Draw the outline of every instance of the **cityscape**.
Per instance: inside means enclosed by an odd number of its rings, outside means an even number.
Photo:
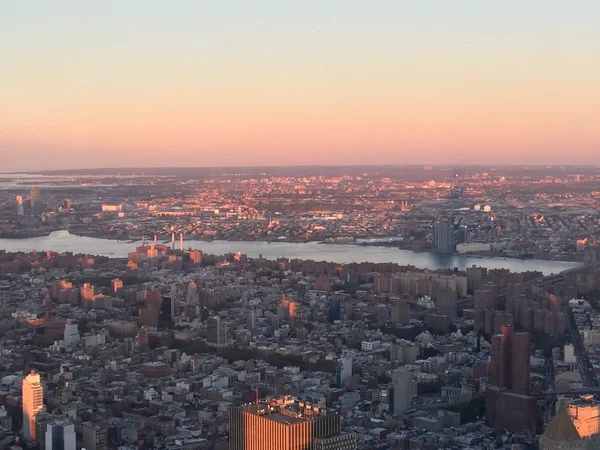
[[[519,449],[598,448],[600,436],[600,269],[598,262],[600,177],[592,167],[366,167],[245,169],[133,169],[114,174],[99,170],[2,175],[0,190],[0,254],[2,443],[11,447],[57,449],[288,449],[351,450],[430,448]]]
[[[265,0],[0,1],[0,450],[600,450],[600,1],[594,0],[551,1]]]

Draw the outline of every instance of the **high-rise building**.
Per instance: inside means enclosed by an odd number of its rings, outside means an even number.
[[[438,291],[438,312],[440,315],[444,315],[454,319],[457,315],[457,295],[456,291],[446,289]]]
[[[123,288],[123,282],[121,279],[115,278],[111,281],[111,290],[113,294],[118,294]]]
[[[341,319],[341,301],[339,297],[335,296],[330,298],[328,305],[328,315],[327,319],[328,323],[333,323],[336,321]]]
[[[528,395],[530,390],[530,333],[514,333],[511,326],[503,326],[500,333],[492,337],[490,371],[490,386],[486,389],[485,406],[486,419],[496,428],[517,432],[525,430],[533,433],[537,432],[536,405],[536,398]],[[511,410],[511,414],[506,413]]]
[[[31,212],[34,214],[41,214],[43,211],[39,186],[32,186],[30,190],[30,200]]]
[[[217,344],[225,344],[227,341],[227,323],[217,316],[213,316],[208,318],[207,325],[208,341]]]
[[[400,298],[396,299],[391,309],[391,322],[396,324],[405,325],[409,324],[410,320],[410,304],[406,298]]]
[[[74,424],[68,421],[60,420],[55,420],[55,421],[48,423],[46,427],[45,440],[45,450],[76,450],[76,438]]]
[[[349,378],[352,377],[353,369],[353,359],[351,353],[345,352],[338,360],[336,371],[336,384],[341,385]]]
[[[351,438],[345,438],[341,434],[340,416],[327,410],[313,406],[307,403],[299,402],[289,397],[283,397],[253,404],[230,408],[230,427],[229,446],[230,450],[304,450],[309,448],[314,449],[319,444],[321,449],[333,450],[355,450],[355,441]],[[342,437],[336,441],[329,438],[335,436]],[[318,441],[324,437],[329,439]]]
[[[446,253],[453,253],[455,250],[455,245],[453,224],[448,219],[442,218],[437,221],[434,227],[433,241],[435,249],[441,252]]]
[[[71,348],[77,346],[81,339],[79,332],[77,323],[74,323],[71,319],[67,319],[65,326],[64,335],[64,340],[66,348]]]
[[[457,236],[457,243],[468,243],[468,229],[467,225],[460,225],[458,229]]]
[[[490,381],[492,385],[501,388],[505,388],[515,393],[522,395],[528,395],[530,388],[530,337],[529,333],[514,333],[511,326],[503,326],[500,333],[492,337],[490,373]]]
[[[416,384],[413,379],[413,372],[406,370],[399,370],[392,374],[392,384],[390,396],[390,404],[393,416],[398,416],[404,413],[408,409],[410,409],[413,398],[417,396],[416,388]]]
[[[32,372],[23,380],[22,389],[23,419],[23,434],[25,438],[34,441],[36,438],[36,416],[44,410],[43,397],[43,387],[42,387],[40,375],[34,371],[30,371]]]
[[[108,430],[106,426],[102,425],[92,422],[82,422],[82,427],[83,447],[87,450],[107,450],[107,438]]]

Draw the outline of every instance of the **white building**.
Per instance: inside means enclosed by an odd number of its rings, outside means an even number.
[[[64,337],[65,347],[70,348],[77,346],[81,339],[78,328],[77,324],[72,322],[71,319],[68,319],[66,325],[65,323]]]
[[[45,436],[45,450],[76,450],[76,437],[74,428],[74,424],[68,421],[57,421],[47,424]]]
[[[576,359],[574,346],[571,344],[566,344],[564,347],[564,359],[565,363],[576,363]]]
[[[351,353],[344,353],[338,362],[339,366],[338,365],[339,375],[339,383],[342,384],[348,379],[352,377],[352,369],[353,361]]]

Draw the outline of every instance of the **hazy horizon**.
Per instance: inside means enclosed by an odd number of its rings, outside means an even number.
[[[343,0],[292,2],[266,1],[202,2],[187,0],[171,4],[157,0],[89,3],[72,0],[43,3],[0,1],[0,53],[4,62],[0,80],[0,171],[74,170],[95,168],[193,167],[246,167],[400,165],[600,165],[600,30],[597,26],[600,4],[591,0],[569,2],[534,0],[527,2],[433,1],[424,3],[393,0],[377,2]]]

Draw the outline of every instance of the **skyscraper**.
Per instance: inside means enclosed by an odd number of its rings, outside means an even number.
[[[76,437],[74,428],[74,424],[68,421],[63,421],[57,420],[47,424],[45,436],[45,450],[76,450]]]
[[[434,228],[433,241],[435,249],[441,252],[446,253],[453,253],[455,250],[455,246],[453,225],[448,219],[442,218],[437,221]]]
[[[35,371],[31,371],[31,373],[23,380],[22,389],[23,419],[23,434],[25,438],[34,441],[36,438],[36,417],[43,409],[43,389],[40,376]]]
[[[30,202],[31,210],[33,214],[40,214],[43,212],[42,209],[40,190],[39,186],[32,186],[30,190]]]
[[[341,316],[341,302],[339,297],[334,297],[330,298],[328,306],[328,315],[327,319],[328,323],[333,323],[337,320],[340,320]]]
[[[227,341],[227,323],[217,316],[213,316],[208,318],[207,325],[208,341],[217,344],[225,344]]]
[[[486,419],[496,428],[517,432],[527,430],[533,433],[537,431],[536,406],[536,398],[528,395],[530,390],[530,337],[528,333],[514,333],[511,326],[503,326],[500,333],[492,337],[490,373],[490,386],[486,389],[485,408]]]
[[[523,395],[528,395],[530,387],[530,337],[529,333],[514,333],[511,326],[502,326],[501,333],[492,337],[490,375],[490,381],[492,385],[501,388],[505,388],[515,393]]]
[[[343,437],[339,434],[341,428],[339,415],[303,402],[299,402],[289,397],[282,397],[254,404],[230,408],[230,427],[229,446],[230,450],[303,450],[309,448],[315,448],[320,438],[335,436]],[[352,439],[341,439],[337,441],[321,442],[319,447],[331,450],[354,450],[355,446],[351,445]]]

